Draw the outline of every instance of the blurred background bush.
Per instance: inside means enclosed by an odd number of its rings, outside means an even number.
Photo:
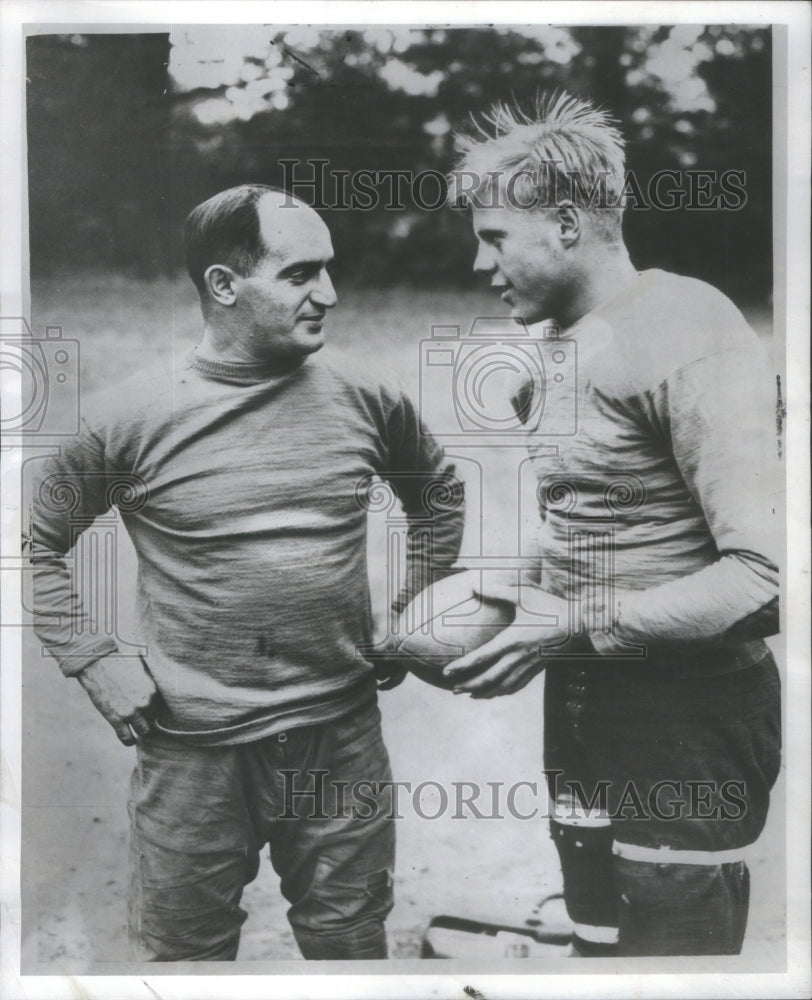
[[[627,163],[643,187],[660,170],[743,170],[747,202],[736,211],[644,210],[626,212],[626,239],[638,267],[658,266],[710,280],[742,304],[766,303],[771,290],[771,29],[737,26],[668,26],[405,28],[329,29],[240,25],[179,27],[153,34],[55,34],[30,37],[27,45],[30,241],[33,278],[109,271],[140,278],[174,274],[183,265],[178,230],[189,208],[219,189],[249,180],[280,184],[286,179],[281,159],[325,159],[329,172],[368,170],[448,171],[454,164],[453,133],[498,99],[531,102],[539,91],[562,87],[605,106],[619,118],[628,144]],[[464,213],[443,208],[427,212],[414,203],[404,187],[403,209],[387,209],[385,196],[373,211],[324,211],[334,236],[338,280],[357,285],[470,286],[473,240]],[[426,181],[425,199],[436,201],[436,187]],[[325,201],[335,202],[328,185]]]

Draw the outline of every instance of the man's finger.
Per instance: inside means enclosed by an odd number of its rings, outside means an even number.
[[[459,680],[453,689],[458,693],[469,693],[474,697],[480,697],[511,694],[521,689],[533,679],[543,666],[538,655],[533,656],[534,650],[530,649],[505,654],[500,660],[489,669],[478,674],[472,678]]]
[[[499,659],[501,654],[495,651],[489,655],[484,655],[478,650],[477,655],[471,654],[455,661],[443,669],[443,676],[449,680],[462,679],[469,676],[475,676],[491,666]]]
[[[130,729],[134,731],[136,738],[146,736],[150,731],[151,727],[149,722],[140,712],[136,712],[129,720]]]
[[[408,667],[398,667],[386,676],[378,680],[378,690],[389,690],[399,685],[405,678],[408,672]]]
[[[471,678],[458,681],[454,689],[456,691],[462,691],[470,693],[487,691],[503,683],[510,678],[515,670],[521,666],[522,660],[515,656],[505,655],[488,669]]]
[[[553,626],[557,624],[562,616],[566,619],[572,612],[571,602],[564,598],[558,597],[544,590],[534,583],[526,582],[518,584],[474,587],[474,593],[485,601],[502,601],[512,603],[516,608],[516,620],[526,619],[527,624],[542,624],[543,621]]]
[[[526,687],[533,679],[537,674],[533,671],[528,670],[524,673],[518,674],[507,681],[503,681],[497,686],[485,692],[471,692],[472,699],[483,699],[511,695]]]
[[[135,744],[136,740],[129,726],[126,722],[121,722],[119,723],[111,723],[120,742],[126,746],[132,746]]]
[[[503,657],[512,643],[512,638],[502,632],[488,642],[467,654],[447,664],[443,671],[444,676],[451,679],[468,674],[477,673],[493,665]]]

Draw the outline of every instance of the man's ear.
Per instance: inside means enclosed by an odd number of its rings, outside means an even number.
[[[210,297],[219,304],[225,306],[232,306],[236,303],[235,274],[232,269],[224,265],[215,264],[209,266],[204,273],[204,280]]]
[[[570,247],[576,243],[580,235],[581,227],[581,221],[579,209],[572,202],[566,201],[559,204],[556,209],[559,237],[563,245]]]

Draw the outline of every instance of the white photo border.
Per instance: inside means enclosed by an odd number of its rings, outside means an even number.
[[[58,2],[7,0],[0,6],[2,94],[2,244],[0,248],[0,315],[31,316],[27,268],[27,182],[25,168],[24,35],[58,24],[72,31],[114,27],[118,31],[166,30],[169,23],[212,24],[258,23],[348,25],[371,23],[481,25],[504,23],[618,24],[727,23],[773,25],[776,40],[784,33],[786,59],[774,59],[774,260],[777,316],[783,293],[787,333],[787,392],[788,548],[786,568],[787,720],[784,754],[787,773],[788,942],[786,974],[737,973],[734,959],[693,960],[691,975],[668,970],[666,960],[602,961],[602,973],[530,976],[516,972],[522,964],[510,963],[510,974],[448,974],[446,963],[428,962],[426,974],[372,973],[317,975],[305,964],[297,975],[235,975],[29,976],[20,974],[20,900],[21,676],[19,627],[2,627],[2,801],[0,805],[2,924],[0,931],[0,996],[36,1000],[69,998],[193,1000],[281,998],[462,998],[479,993],[488,998],[563,997],[808,997],[810,993],[810,714],[809,349],[810,7],[800,3],[552,2],[376,2],[221,2],[217,0],[94,0]],[[19,546],[19,480],[13,449],[3,449],[3,556],[13,556]],[[1,621],[11,626],[20,620],[20,596],[5,573]],[[3,371],[3,391],[13,396],[19,390]]]

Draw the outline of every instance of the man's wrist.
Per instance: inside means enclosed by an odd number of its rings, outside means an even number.
[[[87,682],[91,681],[92,669],[98,664],[114,653],[108,653],[91,661],[84,664],[81,669],[72,675],[81,685],[86,686]]]
[[[595,651],[602,655],[609,655],[626,650],[626,644],[619,636],[619,616],[620,606],[617,598],[611,602],[605,597],[599,596],[582,601],[580,607],[581,620],[580,624],[582,630],[587,636]]]
[[[80,676],[83,672],[97,663],[111,656],[116,655],[119,651],[117,646],[112,645],[111,648],[100,651],[93,651],[83,656],[74,656],[62,658],[58,661],[63,674],[67,677],[73,677],[80,680]]]

